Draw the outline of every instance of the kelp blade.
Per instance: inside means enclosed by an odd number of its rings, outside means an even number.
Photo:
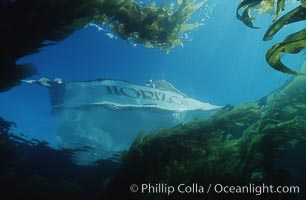
[[[284,42],[275,45],[271,48],[268,51],[266,55],[266,59],[270,66],[275,69],[282,72],[294,75],[302,76],[306,76],[306,74],[295,71],[289,68],[282,63],[280,59],[281,55],[285,53],[296,54],[300,52],[305,48],[306,44],[306,28],[296,33],[289,35]]]

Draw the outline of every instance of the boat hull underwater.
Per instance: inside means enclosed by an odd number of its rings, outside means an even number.
[[[55,117],[57,122],[57,137],[60,147],[67,148],[77,148],[90,147],[91,151],[89,152],[84,152],[79,155],[81,160],[85,160],[89,153],[91,159],[98,159],[107,157],[116,152],[128,149],[139,133],[148,134],[155,132],[162,128],[167,129],[171,128],[197,118],[206,118],[211,116],[217,112],[221,107],[202,102],[188,97],[177,90],[173,87],[173,91],[169,91],[169,84],[164,84],[165,88],[159,85],[142,86],[124,81],[104,79],[92,81],[60,83],[53,82],[49,88],[51,99],[52,108],[52,113]]]

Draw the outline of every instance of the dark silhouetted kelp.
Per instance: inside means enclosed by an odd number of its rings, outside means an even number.
[[[108,179],[118,166],[118,163],[110,160],[103,160],[99,161],[93,166],[78,166],[72,161],[75,151],[73,150],[56,150],[47,146],[47,143],[35,140],[29,140],[23,139],[9,132],[9,127],[14,124],[5,121],[0,117],[0,181],[1,185],[0,187],[1,199],[21,200],[24,199],[40,200],[53,199],[66,200],[93,199],[101,199],[101,192]]]
[[[108,23],[113,31],[118,34],[121,38],[142,44],[149,48],[156,48],[169,51],[173,47],[179,45],[183,45],[183,41],[179,38],[180,34],[187,31],[202,25],[198,23],[192,24],[186,23],[194,11],[202,6],[203,2],[196,4],[194,0],[186,0],[178,1],[176,8],[174,4],[157,6],[153,4],[149,5],[139,3],[133,0],[46,0],[42,1],[38,0],[20,0],[14,1],[2,0],[0,6],[0,27],[1,33],[0,42],[1,46],[0,51],[0,92],[7,90],[14,86],[19,84],[21,79],[31,76],[36,72],[34,67],[30,65],[16,65],[15,62],[20,58],[38,52],[40,48],[47,46],[43,42],[49,41],[48,45],[61,40],[69,36],[74,31],[85,27],[89,22],[102,23]]]
[[[252,9],[256,11],[260,14],[267,12],[274,12],[274,20],[273,24],[269,27],[265,34],[263,39],[264,41],[272,39],[275,34],[281,29],[290,24],[297,22],[306,20],[306,0],[301,0],[300,5],[290,11],[279,18],[280,13],[284,11],[286,5],[284,0],[244,0],[238,5],[236,13],[236,17],[249,27],[254,28],[253,21],[256,18],[250,14]],[[306,74],[304,73],[297,72],[284,65],[281,61],[281,56],[288,53],[292,54],[296,54],[302,51],[306,46],[306,28],[299,31],[290,35],[281,43],[277,44],[270,48],[266,54],[266,60],[272,68],[282,72],[294,75],[301,76],[306,76]],[[293,3],[288,0],[288,4]],[[241,9],[242,15],[239,14]]]

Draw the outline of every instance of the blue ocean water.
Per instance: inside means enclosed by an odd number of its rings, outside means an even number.
[[[144,47],[140,45],[134,46],[119,38],[110,38],[105,31],[100,31],[95,27],[89,26],[76,32],[63,41],[45,48],[39,53],[20,59],[19,63],[32,63],[38,68],[39,74],[30,78],[33,79],[46,77],[53,79],[61,76],[65,82],[103,78],[109,78],[129,81],[140,84],[144,84],[150,79],[165,79],[190,97],[217,105],[230,104],[234,105],[257,100],[283,85],[291,76],[273,70],[265,61],[265,53],[272,45],[284,39],[287,34],[305,27],[305,22],[286,27],[271,41],[263,42],[262,38],[272,19],[267,16],[260,17],[256,22],[262,29],[250,29],[236,19],[235,15],[237,4],[237,0],[219,1],[209,0],[204,7],[194,14],[191,21],[203,21],[204,25],[188,34],[189,41],[183,47],[176,47],[169,53]],[[48,92],[45,88],[35,85],[23,84],[6,92],[0,94],[0,115],[9,121],[14,121],[18,125],[16,133],[26,132],[27,136],[45,140],[51,143],[55,143],[55,121],[50,115],[51,109]],[[302,55],[295,57],[285,57],[285,62],[298,66],[302,59]]]

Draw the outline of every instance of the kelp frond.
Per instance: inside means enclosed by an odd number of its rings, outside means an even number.
[[[263,39],[264,41],[272,39],[276,33],[287,25],[297,22],[306,20],[306,5],[305,0],[299,1],[301,2],[299,6],[293,9],[279,18],[280,14],[285,10],[285,6],[292,3],[291,1],[285,2],[285,0],[243,0],[237,7],[236,15],[238,19],[248,26],[252,28],[257,28],[253,26],[253,20],[255,20],[255,17],[251,16],[250,11],[252,10],[260,14],[268,12],[274,12],[274,18],[273,23],[268,29],[265,34]],[[280,61],[280,57],[284,54],[288,53],[293,54],[299,53],[300,51],[306,47],[305,29],[304,29],[290,35],[282,42],[273,46],[266,54],[266,59],[269,65],[273,68],[279,71],[290,74],[299,76],[300,75],[304,76],[305,74],[297,72],[291,69],[285,65]],[[241,11],[242,15],[238,13]]]

